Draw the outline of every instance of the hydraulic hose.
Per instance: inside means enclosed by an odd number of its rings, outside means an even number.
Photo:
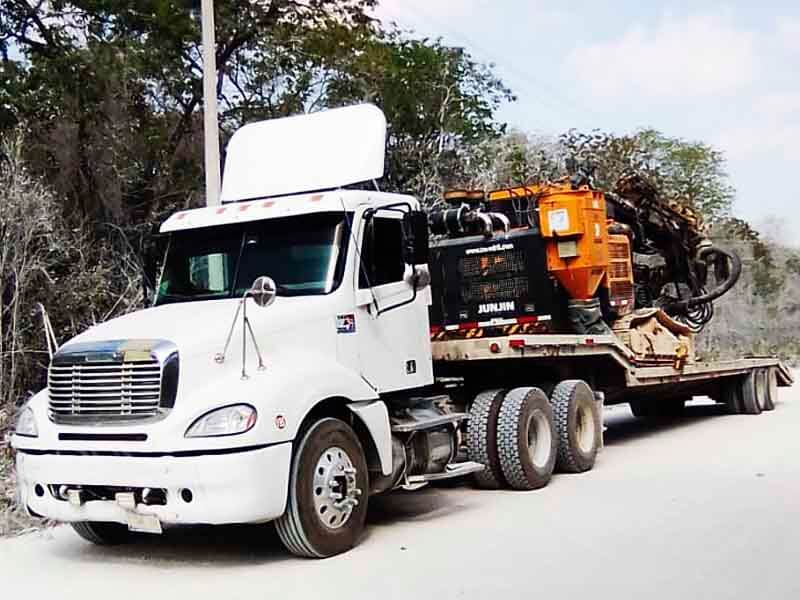
[[[705,304],[708,304],[721,297],[731,289],[738,281],[741,275],[742,265],[740,257],[734,252],[728,252],[712,245],[701,249],[698,253],[697,261],[707,260],[709,256],[716,254],[724,256],[730,261],[731,268],[727,278],[715,288],[701,295],[669,304],[664,307],[665,311],[671,314],[685,314],[692,309]]]

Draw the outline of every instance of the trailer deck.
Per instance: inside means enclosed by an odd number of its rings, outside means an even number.
[[[498,337],[436,341],[432,342],[432,355],[435,363],[451,365],[489,361],[535,361],[541,364],[557,359],[606,359],[618,367],[617,372],[624,376],[624,386],[628,391],[652,389],[656,386],[676,384],[707,383],[711,380],[743,376],[757,368],[776,368],[778,386],[784,387],[791,386],[795,380],[791,370],[776,357],[751,357],[727,361],[688,361],[679,363],[664,361],[644,361],[637,359],[631,350],[613,335],[594,336],[559,334],[530,334]]]

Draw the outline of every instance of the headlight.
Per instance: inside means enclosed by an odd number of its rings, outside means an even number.
[[[16,435],[27,437],[38,437],[38,430],[36,424],[35,416],[33,411],[29,406],[24,407],[19,416],[17,421],[15,431]]]
[[[244,433],[253,428],[257,419],[257,413],[254,407],[243,404],[239,404],[213,410],[199,418],[189,427],[185,434],[186,438],[230,436]]]

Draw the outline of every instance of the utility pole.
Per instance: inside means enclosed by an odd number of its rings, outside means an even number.
[[[220,204],[220,190],[221,186],[219,132],[218,126],[216,50],[213,0],[202,0],[201,7],[203,60],[204,114],[205,160],[206,196],[208,206],[215,206]]]

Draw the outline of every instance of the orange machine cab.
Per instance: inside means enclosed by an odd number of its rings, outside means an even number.
[[[558,280],[572,298],[579,300],[588,300],[594,297],[605,275],[609,262],[609,245],[605,199],[602,193],[586,188],[576,190],[555,187],[545,192],[538,200],[542,237],[548,240],[546,251],[548,269]]]

